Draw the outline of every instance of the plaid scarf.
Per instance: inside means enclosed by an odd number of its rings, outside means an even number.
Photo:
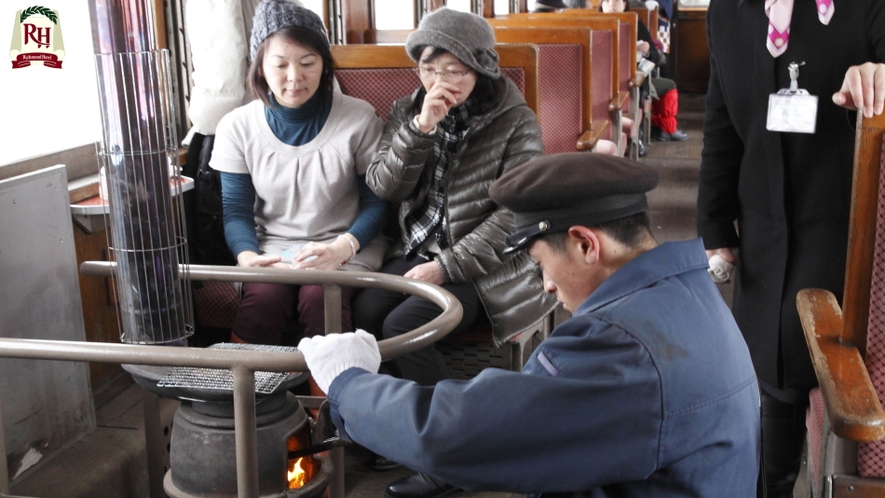
[[[434,143],[434,157],[436,161],[434,172],[429,190],[422,205],[408,215],[406,222],[409,232],[409,240],[406,246],[406,256],[410,257],[416,253],[427,258],[427,253],[425,243],[430,235],[435,233],[436,242],[442,250],[449,246],[445,236],[446,224],[442,209],[445,205],[445,181],[448,168],[461,142],[468,131],[470,115],[467,102],[465,104],[452,109],[446,117],[437,124],[437,139]]]

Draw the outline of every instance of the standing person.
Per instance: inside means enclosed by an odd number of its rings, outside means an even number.
[[[188,0],[185,5],[185,27],[191,54],[193,85],[191,89],[187,112],[192,126],[183,142],[188,148],[184,174],[196,179],[195,192],[187,196],[188,227],[188,240],[193,249],[191,261],[201,264],[235,264],[235,260],[223,240],[222,207],[218,174],[208,166],[211,157],[217,125],[225,114],[253,100],[246,81],[250,58],[249,43],[254,11],[260,0]]]
[[[481,314],[490,318],[498,345],[542,320],[555,307],[555,300],[545,294],[536,268],[526,254],[504,255],[505,237],[513,225],[513,214],[488,197],[488,188],[502,173],[544,152],[539,123],[515,84],[499,72],[493,29],[481,16],[442,8],[426,16],[407,40],[405,48],[415,62],[422,86],[409,96],[393,103],[376,158],[368,169],[367,183],[381,199],[400,203],[398,218],[401,237],[381,271],[438,284],[459,298],[465,312],[453,335],[470,327]],[[442,310],[426,299],[378,289],[366,289],[354,299],[354,325],[389,339],[413,330],[435,318]],[[400,377],[430,386],[451,376],[442,355],[433,345],[393,360]],[[419,473],[392,484],[387,493],[394,498],[421,497],[453,488]],[[373,468],[389,468],[386,461],[369,463]]]
[[[374,271],[380,267],[386,247],[383,237],[376,238],[384,226],[388,206],[365,185],[364,175],[376,150],[383,124],[370,104],[333,90],[333,62],[325,30],[319,17],[309,10],[286,0],[264,0],[256,9],[250,46],[252,61],[248,77],[256,100],[227,114],[219,124],[211,166],[221,172],[225,237],[240,266],[309,269]],[[246,283],[243,287],[243,298],[232,330],[232,341],[265,344],[293,343],[301,337],[324,333],[323,286]],[[345,330],[350,326],[350,300],[353,288],[341,288],[342,324]]]
[[[755,493],[759,459],[759,395],[750,355],[733,318],[707,273],[707,263],[701,240],[656,244],[649,228],[646,194],[659,180],[654,168],[621,158],[583,152],[537,157],[504,173],[491,187],[492,198],[515,212],[516,228],[508,239],[509,251],[526,248],[543,270],[545,290],[555,295],[574,316],[557,327],[533,352],[522,373],[489,368],[470,381],[447,380],[429,387],[375,373],[381,360],[373,337],[363,331],[305,339],[299,345],[309,369],[330,400],[332,417],[343,437],[465,489],[528,493],[530,497],[712,497],[751,498]]]
[[[763,458],[769,497],[791,496],[805,435],[804,418],[808,390],[817,384],[796,308],[796,293],[805,287],[830,289],[840,300],[843,292],[850,201],[855,114],[842,108],[861,109],[868,115],[882,112],[885,88],[885,4],[878,0],[844,1],[716,0],[708,8],[707,31],[711,54],[711,75],[708,89],[698,201],[698,234],[703,237],[708,256],[724,266],[737,265],[732,309],[749,346],[762,389]],[[798,86],[818,98],[814,133],[776,132],[766,130],[769,95],[791,86],[789,65],[798,63]]]

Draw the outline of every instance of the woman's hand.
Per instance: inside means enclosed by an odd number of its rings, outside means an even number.
[[[304,246],[298,253],[293,256],[291,267],[297,269],[308,269],[335,270],[341,266],[354,255],[354,248],[358,249],[358,244],[353,246],[346,239],[350,236],[346,234],[327,244],[315,242],[311,242]],[[355,241],[354,237],[351,242]]]
[[[648,56],[650,48],[650,44],[648,42],[640,40],[641,41],[637,41],[637,50],[645,56]]]
[[[853,110],[861,110],[866,118],[882,114],[885,103],[885,64],[868,62],[858,66],[851,66],[846,72],[841,89],[832,96],[832,100],[836,105]]]
[[[411,278],[438,285],[442,285],[446,282],[442,271],[439,265],[435,261],[431,261],[416,266],[404,274],[404,277]]]
[[[457,101],[457,97],[461,92],[458,86],[438,78],[425,96],[424,99],[421,112],[417,118],[418,128],[425,133],[430,133],[433,129],[448,113],[450,108],[455,105]]]
[[[741,263],[734,252],[731,248],[717,248],[719,249],[705,250],[709,264],[708,272],[715,283],[720,284],[730,282],[735,273],[735,267]]]
[[[237,262],[240,267],[279,267],[286,268],[290,266],[281,262],[280,256],[276,255],[260,255],[253,251],[242,251],[237,256]]]
[[[731,248],[726,247],[722,248],[708,250],[705,250],[708,261],[715,255],[718,255],[727,261],[727,262],[737,266],[740,264],[740,260]]]

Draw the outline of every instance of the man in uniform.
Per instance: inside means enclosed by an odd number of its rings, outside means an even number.
[[[492,199],[513,211],[518,231],[508,238],[508,251],[526,249],[542,269],[546,291],[554,294],[574,316],[557,327],[532,355],[521,373],[489,368],[470,381],[447,380],[429,387],[375,373],[381,360],[373,336],[362,332],[305,339],[299,346],[316,381],[328,393],[334,422],[342,434],[375,452],[441,480],[439,491],[429,496],[441,496],[457,488],[527,493],[531,496],[755,497],[760,448],[758,388],[748,350],[728,309],[707,273],[707,260],[700,240],[656,244],[649,228],[646,193],[659,182],[655,169],[623,158],[598,154],[569,153],[535,158],[504,173],[489,189]]]

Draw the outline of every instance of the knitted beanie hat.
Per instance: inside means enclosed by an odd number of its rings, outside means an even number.
[[[255,11],[250,43],[250,56],[253,60],[261,43],[272,34],[286,27],[300,27],[317,32],[328,47],[329,43],[325,28],[320,18],[315,13],[304,7],[299,1],[285,0],[262,0]]]
[[[494,33],[488,22],[478,15],[458,11],[447,8],[441,8],[424,17],[416,30],[409,35],[406,42],[407,53],[417,63],[424,48],[430,46],[441,48],[451,53],[468,66],[480,73],[494,79],[500,76],[498,65],[499,56],[494,49],[495,41]]]

